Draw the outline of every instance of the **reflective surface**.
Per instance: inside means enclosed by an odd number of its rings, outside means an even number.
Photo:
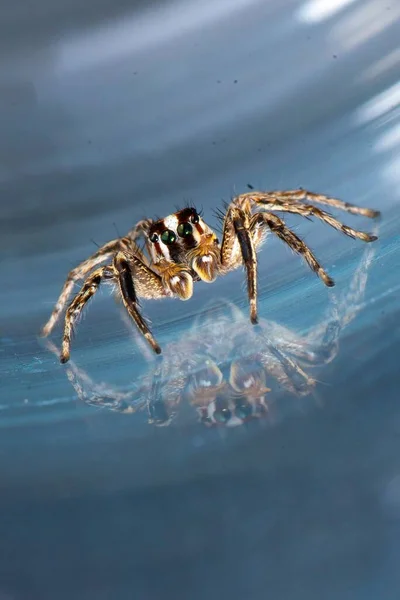
[[[216,2],[156,3],[150,9],[139,3],[40,3],[31,9],[15,4],[6,8],[1,21],[1,179],[0,400],[1,446],[0,597],[11,599],[239,598],[397,598],[400,585],[397,566],[400,506],[398,374],[399,339],[398,312],[400,126],[399,113],[399,1],[234,2]],[[214,226],[213,210],[233,194],[245,191],[248,183],[259,189],[288,189],[300,186],[382,210],[378,242],[370,246],[345,238],[322,224],[293,217],[286,221],[308,242],[337,284],[329,291],[277,240],[270,239],[260,255],[260,316],[273,330],[266,348],[283,348],[275,340],[307,339],[341,309],[340,326],[325,330],[336,335],[334,359],[314,371],[301,367],[318,381],[311,394],[298,397],[267,373],[269,413],[237,427],[206,427],[189,401],[168,428],[150,426],[146,410],[125,414],[84,403],[68,379],[68,369],[37,338],[69,270],[100,245],[145,216],[164,215],[187,200],[204,209],[206,219]],[[94,299],[77,331],[72,349],[74,365],[96,385],[104,384],[109,393],[135,391],[155,366],[144,356],[134,331],[121,320],[119,307],[106,291]],[[213,301],[222,320],[232,302],[245,320],[248,311],[241,271],[208,285],[198,284],[191,302],[167,301],[142,304],[164,349],[192,342],[196,325],[203,343],[208,329],[200,329]],[[237,361],[254,332],[239,325],[242,344],[232,343],[233,319],[226,331],[225,360]],[[366,265],[363,293],[354,299],[352,284],[361,265]],[[366,231],[373,227],[369,220],[338,214],[346,222]],[[59,347],[60,328],[56,329],[51,341]],[[209,342],[214,349],[222,335]]]

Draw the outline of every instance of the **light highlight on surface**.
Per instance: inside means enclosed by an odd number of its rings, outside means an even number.
[[[381,33],[387,28],[393,25],[400,17],[400,5],[390,7],[390,10],[383,6],[381,0],[372,0],[369,2],[365,2],[356,8],[337,23],[332,31],[331,36],[335,43],[339,42],[345,50],[352,50],[369,41]]]
[[[86,32],[80,35],[76,35],[59,44],[59,67],[66,70],[78,70],[118,59],[137,51],[162,44],[195,30],[199,30],[222,19],[228,19],[232,13],[249,8],[252,4],[256,4],[260,0],[236,0],[235,4],[227,0],[220,0],[216,2],[205,0],[200,3],[177,2],[166,6],[159,6],[139,16],[135,15],[123,18]]]
[[[386,72],[394,68],[400,68],[400,48],[396,48],[391,52],[381,58],[375,62],[369,67],[364,71],[360,77],[361,80],[366,81],[372,80]]]
[[[308,23],[319,23],[328,19],[355,2],[357,0],[311,0],[303,5],[297,13],[298,20]]]
[[[357,109],[356,114],[356,122],[359,124],[363,124],[383,116],[394,109],[399,108],[400,104],[400,83],[397,83],[376,96]]]

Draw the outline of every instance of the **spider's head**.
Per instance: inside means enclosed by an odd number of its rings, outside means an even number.
[[[250,361],[243,359],[246,364],[240,365],[241,360],[231,364],[229,383],[224,381],[222,372],[216,363],[208,358],[201,369],[192,375],[189,397],[191,402],[196,408],[203,423],[208,426],[234,427],[264,415],[267,411],[265,396],[270,389],[265,386],[265,372],[261,365],[253,364],[250,368]]]
[[[187,207],[177,212],[176,217],[178,220],[177,230],[178,242],[185,254],[186,260],[190,266],[203,281],[208,282],[214,281],[217,275],[219,262],[219,249],[217,237],[210,227],[206,224],[194,207]]]
[[[216,396],[215,400],[209,403],[207,407],[203,407],[199,412],[202,423],[210,427],[214,426],[225,427],[236,427],[265,415],[267,409],[264,405],[252,401],[245,395],[239,395],[235,394],[227,387],[224,391]]]
[[[181,258],[182,250],[177,241],[177,231],[178,221],[175,214],[154,222],[150,226],[147,233],[148,242],[150,242],[149,247],[150,252],[153,262],[158,263],[164,259],[165,260],[175,262],[181,262]]]

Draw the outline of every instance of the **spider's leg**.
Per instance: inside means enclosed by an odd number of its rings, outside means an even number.
[[[123,253],[119,251],[114,260],[114,268],[117,273],[119,290],[125,307],[128,313],[135,323],[139,330],[146,339],[156,354],[161,354],[161,349],[152,334],[146,322],[140,313],[138,307],[138,299],[133,276],[131,263]],[[146,281],[150,289],[152,283],[156,284],[162,295],[158,297],[165,297],[165,292],[158,275],[153,272],[144,264],[140,262],[140,268],[142,272],[142,276],[152,277],[152,281]],[[153,289],[151,298],[157,297],[156,293],[158,291]]]
[[[104,266],[92,272],[85,281],[80,291],[71,303],[67,310],[65,318],[64,331],[60,359],[61,363],[66,363],[70,357],[70,346],[74,323],[80,314],[85,305],[96,292],[103,278],[112,278],[113,274],[110,266]]]
[[[359,207],[344,201],[321,194],[316,193],[302,189],[294,190],[258,191],[248,192],[237,197],[235,201],[239,205],[243,202],[252,201],[258,204],[263,204],[268,205],[268,209],[271,209],[271,205],[276,201],[295,205],[301,202],[308,201],[329,206],[357,215],[365,216],[370,218],[374,218],[380,215],[379,211],[368,208]]]
[[[127,243],[126,238],[122,238],[113,240],[100,247],[98,251],[69,272],[59,297],[49,319],[42,329],[41,335],[46,338],[51,332],[67,302],[77,280],[84,278],[94,268],[112,256],[119,248],[124,247]]]
[[[134,243],[135,247],[141,237],[144,239],[144,246],[148,253],[150,257],[151,255],[150,248],[150,244],[147,233],[148,235],[149,228],[154,221],[151,219],[144,219],[140,221],[127,233],[126,238],[129,238]]]
[[[253,324],[258,323],[257,308],[257,260],[256,253],[250,229],[251,225],[249,211],[231,204],[224,219],[223,237],[221,247],[221,266],[224,271],[228,271],[237,268],[240,264],[244,264],[246,270],[248,295],[250,304],[250,319]]]
[[[365,242],[372,242],[376,240],[377,236],[365,232],[359,231],[342,223],[327,212],[322,210],[319,208],[309,204],[298,203],[296,204],[276,199],[266,205],[268,211],[289,212],[287,213],[297,214],[306,217],[315,217],[326,223],[335,229],[354,239],[359,239]]]
[[[70,383],[74,389],[79,400],[91,406],[104,407],[119,412],[126,413],[133,412],[142,407],[137,403],[133,404],[137,391],[136,389],[126,392],[121,392],[106,383],[94,381],[85,370],[79,367],[71,360],[67,366],[65,372]],[[59,350],[51,341],[46,340],[45,344],[48,350],[59,357]]]
[[[308,338],[303,336],[288,328],[280,324],[269,321],[267,322],[263,320],[260,323],[260,329],[263,337],[274,341],[274,346],[286,353],[307,364],[314,362],[316,357],[315,350],[316,350],[315,346],[308,342]]]
[[[265,340],[268,344],[268,351],[260,354],[260,359],[267,373],[273,376],[276,381],[287,390],[300,395],[308,394],[316,386],[316,380],[307,374],[295,360],[285,351],[278,347],[269,340]]]
[[[321,323],[315,326],[304,340],[304,344],[308,345],[310,349],[314,348],[314,364],[327,364],[336,356],[338,349],[339,338],[343,330],[357,315],[361,309],[368,278],[368,272],[373,260],[375,250],[375,246],[368,246],[365,251],[348,287],[338,298],[336,298],[329,308]]]
[[[251,228],[254,229],[256,225],[265,225],[294,251],[303,257],[311,269],[319,276],[326,286],[330,287],[334,286],[334,282],[322,267],[310,249],[292,230],[287,227],[283,220],[273,213],[265,212],[257,213],[251,218]]]
[[[143,235],[145,237],[147,233],[150,225],[154,222],[150,219],[144,219],[135,224],[136,225],[127,233],[126,237],[129,238],[134,241]]]
[[[168,409],[168,404],[165,402],[164,397],[163,366],[159,361],[152,370],[150,388],[147,397],[147,410],[149,423],[159,426],[165,426],[169,424],[173,416]]]
[[[286,202],[292,203],[296,203],[300,201],[311,201],[317,203],[326,205],[343,210],[352,214],[364,216],[371,218],[379,217],[380,213],[374,209],[359,207],[344,201],[321,194],[302,189],[272,192],[271,195]]]

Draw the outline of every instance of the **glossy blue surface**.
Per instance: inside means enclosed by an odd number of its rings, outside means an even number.
[[[14,2],[3,12],[0,27],[1,188],[0,337],[0,600],[178,599],[248,598],[255,599],[398,599],[400,587],[398,568],[400,522],[399,293],[400,164],[399,1],[320,0],[159,3],[150,8],[126,2],[48,3],[43,0],[30,8]],[[318,371],[316,393],[300,399],[281,389],[268,418],[234,428],[205,428],[190,409],[168,427],[149,426],[146,413],[122,414],[81,403],[57,359],[36,336],[51,310],[69,269],[101,245],[145,216],[165,215],[187,201],[203,207],[206,220],[216,226],[213,210],[234,194],[247,190],[247,183],[259,189],[290,189],[300,186],[381,210],[378,241],[374,244],[355,318],[345,325],[346,306],[341,305],[343,319],[334,359]],[[351,281],[370,248],[319,223],[288,216],[287,222],[308,242],[337,284],[328,291],[281,242],[270,237],[259,258],[260,316],[304,337],[323,321],[338,299],[351,297]],[[134,389],[150,367],[107,290],[96,295],[79,327],[71,350],[75,366],[117,391]],[[210,299],[232,301],[247,315],[243,273],[238,271],[210,285],[197,284],[193,300],[142,303],[163,348],[186,337]],[[375,226],[368,219],[334,213],[349,224],[369,232]],[[59,346],[61,331],[58,326],[51,338]]]

